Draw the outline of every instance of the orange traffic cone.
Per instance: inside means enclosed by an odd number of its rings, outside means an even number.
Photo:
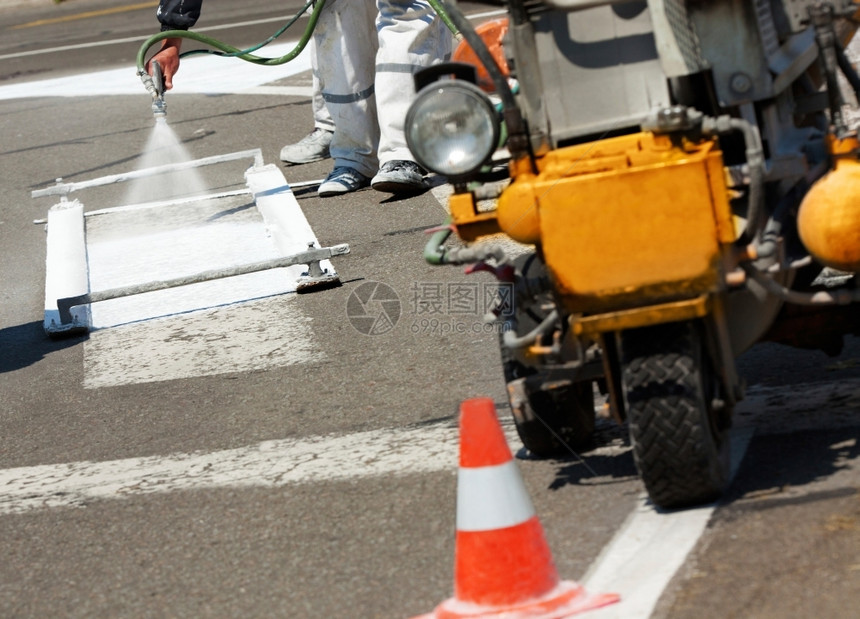
[[[457,496],[457,520],[454,597],[443,602],[432,612],[415,619],[503,618],[508,619],[558,619],[619,601],[617,594],[587,594],[583,587],[572,581],[560,581],[541,526],[497,418],[493,401],[488,398],[477,398],[462,402],[460,421],[460,461]]]

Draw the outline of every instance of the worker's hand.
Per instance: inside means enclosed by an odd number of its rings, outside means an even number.
[[[164,90],[170,90],[173,86],[172,78],[178,70],[180,62],[179,55],[182,38],[169,38],[162,41],[161,49],[146,63],[146,71],[152,76],[151,61],[157,61],[161,67],[164,83]]]

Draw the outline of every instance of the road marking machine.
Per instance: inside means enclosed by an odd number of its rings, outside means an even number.
[[[667,509],[715,500],[726,487],[729,471],[729,431],[734,405],[744,397],[745,383],[736,368],[736,357],[763,339],[838,353],[845,334],[860,334],[860,183],[860,143],[843,93],[860,92],[860,80],[845,50],[857,26],[858,6],[852,1],[758,0],[507,0],[507,19],[474,28],[454,6],[444,4],[468,44],[467,61],[433,68],[415,78],[419,91],[409,113],[407,134],[418,163],[451,180],[450,225],[434,234],[424,253],[432,264],[463,264],[490,271],[516,291],[515,311],[496,318],[505,323],[500,348],[511,408],[523,444],[537,456],[553,456],[587,444],[595,428],[594,387],[607,396],[613,418],[627,423],[636,463],[652,502]],[[492,239],[500,233],[531,248],[513,259]],[[501,145],[510,153],[507,166],[497,165]]]

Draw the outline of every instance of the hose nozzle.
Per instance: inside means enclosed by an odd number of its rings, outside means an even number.
[[[162,119],[166,119],[166,103],[164,97],[164,86],[162,70],[158,62],[154,61],[151,63],[152,71],[152,76],[142,69],[138,73],[145,88],[152,95],[152,113],[156,120]]]

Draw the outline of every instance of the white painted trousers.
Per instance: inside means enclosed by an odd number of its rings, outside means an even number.
[[[308,44],[308,48],[311,58],[312,68],[312,93],[311,102],[315,128],[322,129],[330,132],[334,132],[335,126],[322,95],[316,60],[316,46],[312,37]]]
[[[414,96],[413,74],[422,68],[449,59],[453,36],[426,0],[328,0],[322,11],[313,36],[312,65],[327,110],[336,129],[330,149],[335,166],[353,167],[366,176],[374,176],[381,164],[394,160],[414,160],[406,145],[404,134],[405,115]],[[316,125],[325,127],[325,117],[315,112]]]

